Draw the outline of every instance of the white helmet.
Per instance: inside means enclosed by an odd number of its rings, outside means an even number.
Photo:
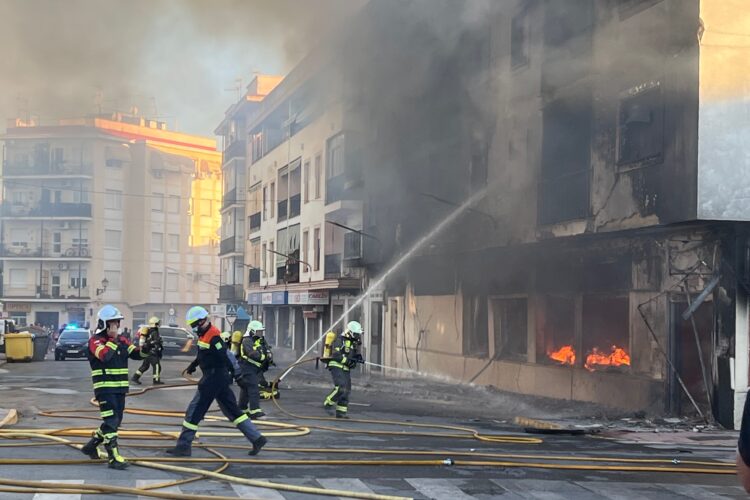
[[[101,331],[106,329],[107,322],[117,320],[123,320],[124,317],[119,310],[115,307],[111,305],[107,304],[99,310],[97,315],[98,319],[97,326],[97,330]]]

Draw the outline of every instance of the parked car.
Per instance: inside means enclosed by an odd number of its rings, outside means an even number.
[[[91,335],[88,330],[81,328],[70,328],[64,330],[59,336],[55,348],[54,356],[56,361],[61,361],[67,358],[78,358],[87,356],[88,342]]]
[[[191,332],[183,328],[168,326],[160,326],[159,331],[162,338],[164,351],[164,355],[195,355],[197,351],[197,337]],[[140,329],[149,325],[142,325],[135,333],[135,337],[133,341],[136,345],[140,345]]]

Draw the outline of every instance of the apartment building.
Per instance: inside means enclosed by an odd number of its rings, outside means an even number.
[[[450,21],[464,18],[449,2],[410,2],[410,9],[389,9],[388,2],[370,2],[371,30],[359,28],[347,47],[357,54],[353,86],[378,90],[397,80],[399,85],[389,99],[362,99],[359,113],[376,133],[364,152],[365,230],[385,244],[365,249],[367,271],[385,267],[475,192],[483,199],[419,252],[404,275],[387,283],[384,357],[386,365],[441,375],[528,394],[609,404],[615,407],[710,416],[729,428],[739,421],[748,384],[748,228],[746,123],[749,17],[742,2],[709,0],[557,1],[496,2],[464,31]],[[393,79],[403,68],[416,68],[399,80]],[[430,66],[421,64],[430,53]]]
[[[7,312],[20,324],[37,322],[56,326],[68,323],[91,324],[100,305],[111,302],[126,315],[126,325],[136,327],[155,315],[168,324],[182,324],[185,312],[192,304],[215,304],[218,287],[218,256],[221,195],[221,158],[212,139],[168,131],[164,123],[122,114],[116,114],[43,125],[13,120],[2,138],[5,144],[3,162],[0,261],[2,268],[2,301]]]
[[[301,351],[316,341],[333,320],[340,317],[362,288],[362,277],[359,265],[360,246],[353,248],[346,227],[362,227],[362,206],[356,178],[344,178],[345,165],[352,157],[348,150],[347,134],[342,121],[342,108],[334,101],[321,101],[317,92],[325,65],[318,55],[309,57],[299,65],[247,114],[245,126],[248,141],[243,185],[245,202],[234,214],[245,214],[244,226],[233,233],[246,235],[241,273],[236,263],[233,297],[237,297],[241,275],[245,294],[243,304],[252,316],[263,320],[267,328],[266,336],[272,344]],[[337,93],[330,91],[325,94],[334,98]],[[358,317],[359,313],[352,311],[351,318]]]
[[[263,98],[277,86],[283,77],[267,75],[256,75],[247,87],[244,96],[225,112],[225,118],[214,132],[222,138],[223,145],[222,150],[223,196],[221,210],[220,274],[219,303],[232,305],[240,314],[230,327],[228,323],[223,326],[228,328],[244,330],[249,317],[246,313],[245,298],[245,287],[248,283],[246,276],[260,271],[245,264],[245,251],[247,244],[247,228],[253,224],[257,225],[261,222],[255,219],[251,225],[246,219],[246,203],[248,199],[248,193],[246,180],[248,139],[247,123],[250,115],[259,105]]]

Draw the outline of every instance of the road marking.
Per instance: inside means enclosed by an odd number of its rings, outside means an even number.
[[[141,479],[136,481],[136,488],[142,488],[161,483],[170,482],[165,479]],[[169,487],[157,489],[156,491],[166,493],[176,493],[181,494],[182,492],[178,486],[169,486]],[[137,498],[140,500],[152,499],[153,497],[139,495]]]
[[[46,393],[52,394],[63,395],[78,394],[79,391],[69,389],[47,388],[26,387],[24,390],[36,391]]]
[[[651,498],[661,497],[667,492],[660,488],[658,484],[652,483],[648,484],[629,482],[601,481],[575,481],[574,483],[598,495],[602,498],[606,498],[612,500],[647,500]]]
[[[491,482],[497,485],[504,490],[517,495],[523,498],[532,498],[540,500],[564,500],[570,498],[575,498],[579,500],[590,498],[599,498],[598,495],[579,486],[570,482],[563,480],[510,479],[490,479]]]
[[[476,500],[475,497],[466,494],[449,479],[431,478],[405,478],[405,480],[421,493],[431,499],[438,500]]]
[[[263,500],[285,500],[285,498],[279,491],[267,488],[256,487],[232,483],[231,486],[237,495],[241,498],[251,498]]]
[[[82,496],[81,494],[71,494],[49,493],[38,493],[34,495],[33,500],[80,500]],[[84,480],[80,479],[73,480],[44,480],[41,482],[50,483],[62,483],[69,484],[73,485],[84,484]]]
[[[322,486],[327,489],[351,491],[362,493],[374,494],[375,492],[359,479],[355,478],[320,478],[315,480]],[[341,498],[349,498],[347,497],[338,497]]]

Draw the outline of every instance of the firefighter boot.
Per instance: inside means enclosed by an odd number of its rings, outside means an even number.
[[[252,443],[253,447],[248,453],[249,455],[254,456],[258,454],[261,450],[261,448],[267,444],[267,439],[266,437],[261,435],[261,436],[254,441]]]
[[[106,450],[108,454],[108,467],[114,469],[119,470],[123,470],[127,468],[129,464],[119,453],[117,443],[117,439],[115,438],[104,444]]]
[[[137,372],[132,376],[131,380],[137,384],[139,385],[143,384],[140,381],[141,374],[138,372]]]
[[[165,383],[157,379],[153,381],[153,385],[164,385]]]
[[[99,454],[97,450],[98,446],[103,443],[103,439],[97,430],[93,435],[91,439],[81,448],[82,453],[89,456],[92,459],[99,459]]]
[[[188,446],[182,446],[178,445],[174,447],[166,450],[166,453],[178,457],[191,457],[191,448]]]

